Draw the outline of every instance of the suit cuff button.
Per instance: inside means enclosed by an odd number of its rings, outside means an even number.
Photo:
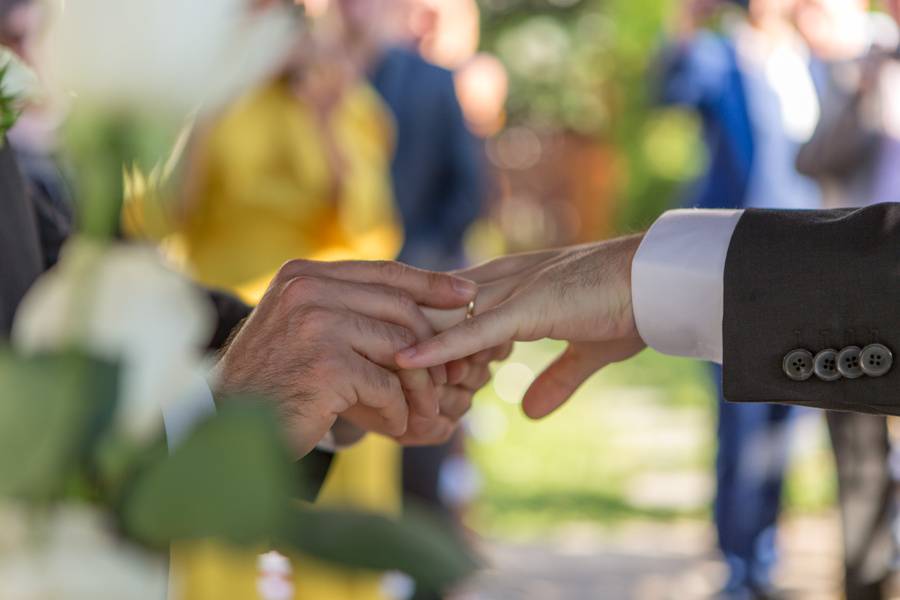
[[[826,349],[819,352],[814,358],[814,371],[816,376],[821,380],[829,382],[839,380],[842,376],[838,369],[838,352],[833,349]]]
[[[891,369],[893,362],[892,352],[886,346],[876,343],[867,346],[861,351],[860,358],[860,363],[862,371],[867,375],[871,377],[880,377],[886,375]]]
[[[838,353],[837,362],[837,367],[840,373],[844,378],[851,379],[856,379],[864,375],[860,361],[860,357],[862,350],[857,346],[849,346],[844,348]]]
[[[783,359],[783,370],[787,377],[795,381],[804,381],[808,379],[812,376],[814,359],[812,353],[804,349],[796,349],[789,352]]]

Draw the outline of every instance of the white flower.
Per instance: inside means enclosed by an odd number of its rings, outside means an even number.
[[[60,3],[47,38],[47,70],[49,82],[58,91],[71,94],[92,104],[117,109],[140,109],[181,118],[200,106],[217,108],[242,91],[251,88],[278,68],[291,41],[292,21],[286,10],[276,8],[250,12],[247,0],[210,0],[186,2],[181,0],[55,0]]]
[[[17,99],[26,100],[38,95],[40,91],[40,82],[36,73],[26,65],[22,61],[16,54],[7,48],[0,47],[0,68],[6,69],[2,81],[2,93],[7,96],[11,96]]]
[[[161,407],[179,405],[196,387],[203,347],[210,336],[213,323],[212,310],[206,298],[181,276],[163,266],[158,253],[150,247],[131,245],[102,247],[85,240],[76,240],[68,245],[60,265],[37,282],[21,304],[13,329],[13,343],[18,350],[28,353],[59,350],[74,344],[104,359],[121,362],[123,368],[117,424],[134,439],[144,440],[159,431],[161,424]]]
[[[32,523],[32,528],[14,545],[0,545],[0,599],[9,600],[158,600],[165,597],[168,580],[164,562],[115,539],[102,515],[86,507],[65,506],[39,521],[25,511],[5,506],[0,509],[0,514],[13,518],[20,523]]]

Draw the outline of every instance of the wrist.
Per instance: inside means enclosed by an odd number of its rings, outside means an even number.
[[[636,322],[634,306],[632,277],[634,261],[638,251],[645,237],[645,232],[623,238],[622,264],[625,275],[625,282],[624,291],[625,305],[622,313],[620,337],[642,340]]]

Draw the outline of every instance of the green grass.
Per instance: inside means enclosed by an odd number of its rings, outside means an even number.
[[[634,518],[664,520],[708,517],[712,487],[712,473],[715,451],[715,405],[707,365],[694,361],[670,358],[648,350],[627,363],[611,366],[590,380],[565,407],[538,423],[523,416],[518,403],[530,380],[565,347],[558,342],[520,344],[512,358],[498,369],[493,384],[480,393],[472,416],[470,454],[484,477],[484,491],[472,514],[473,525],[481,530],[510,533],[549,528],[572,521],[590,521],[607,524]],[[802,456],[793,463],[786,487],[786,504],[792,510],[818,510],[831,505],[834,495],[833,467],[823,433],[815,428],[812,437],[807,436]]]

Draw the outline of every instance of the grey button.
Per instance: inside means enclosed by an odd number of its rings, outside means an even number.
[[[838,354],[837,361],[837,368],[841,375],[848,379],[856,379],[860,377],[864,374],[863,370],[860,364],[861,349],[857,346],[850,346],[842,349]]]
[[[797,381],[804,381],[808,379],[812,376],[814,359],[812,353],[804,349],[795,349],[788,353],[783,360],[783,369],[786,375],[791,379]]]
[[[892,352],[885,346],[881,344],[870,344],[863,349],[860,356],[860,362],[863,372],[870,377],[880,377],[888,373],[891,369],[893,362]]]
[[[837,367],[838,352],[833,349],[825,349],[816,354],[814,361],[814,371],[816,376],[823,381],[835,381],[842,377]]]

